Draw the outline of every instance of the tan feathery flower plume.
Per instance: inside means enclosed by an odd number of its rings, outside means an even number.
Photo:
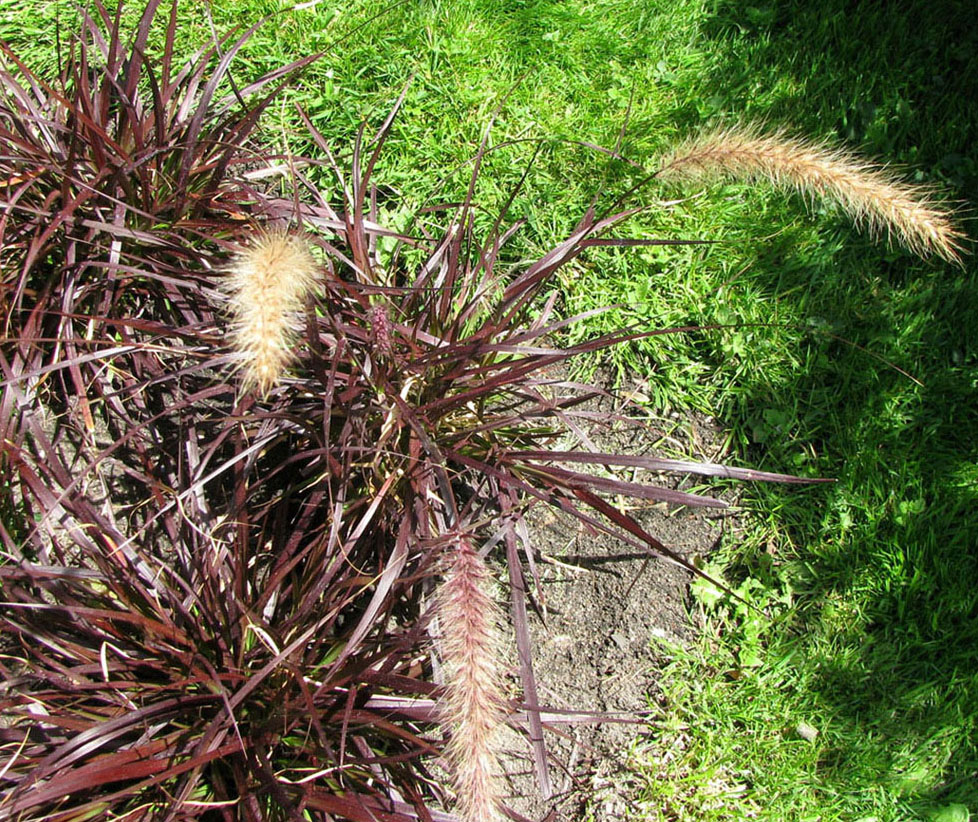
[[[848,151],[791,137],[781,131],[765,135],[757,127],[736,127],[716,131],[691,140],[674,150],[663,162],[657,176],[662,179],[708,178],[727,177],[747,179],[764,178],[776,185],[836,202],[857,224],[865,223],[873,233],[884,232],[898,240],[913,252],[923,256],[933,253],[950,262],[959,262],[964,236],[953,224],[950,213],[935,202],[928,189],[902,182],[889,170],[861,159]]]
[[[496,822],[500,820],[498,774],[498,731],[505,715],[499,657],[498,618],[497,607],[487,592],[489,573],[483,561],[464,537],[452,548],[447,560],[447,573],[437,595],[438,619],[441,631],[440,648],[444,663],[445,691],[440,711],[442,724],[452,733],[447,752],[452,769],[457,795],[456,811],[461,822]]]
[[[268,392],[293,360],[299,315],[307,295],[316,283],[319,268],[306,243],[300,236],[278,230],[264,231],[236,253],[228,267],[224,285],[232,318],[231,345],[242,357],[242,383],[245,390],[256,388],[264,395]]]

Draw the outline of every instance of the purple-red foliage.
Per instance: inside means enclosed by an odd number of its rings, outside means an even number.
[[[634,210],[587,211],[569,237],[530,265],[504,265],[505,243],[521,223],[507,226],[505,210],[482,238],[475,232],[475,196],[483,145],[462,203],[418,215],[408,234],[380,227],[372,176],[394,113],[370,143],[359,135],[345,173],[326,140],[308,123],[311,139],[340,180],[344,202],[332,206],[311,180],[294,170],[295,191],[275,197],[247,171],[279,162],[249,143],[260,114],[274,93],[251,97],[308,62],[303,59],[219,99],[233,56],[254,29],[210,47],[178,71],[170,65],[176,17],[172,6],[160,62],[146,57],[147,38],[159,1],[150,0],[128,47],[115,17],[96,1],[55,82],[40,79],[5,48],[13,73],[0,69],[0,192],[4,342],[0,355],[0,468],[5,476],[0,574],[2,805],[6,819],[64,821],[127,815],[126,819],[441,819],[445,798],[424,764],[445,750],[428,650],[426,599],[449,546],[503,534],[527,720],[533,739],[543,739],[526,626],[524,560],[533,561],[519,521],[530,504],[554,505],[591,528],[682,561],[605,496],[633,496],[689,505],[723,505],[716,500],[616,478],[615,466],[787,481],[792,478],[646,457],[548,450],[558,432],[581,430],[584,402],[601,392],[553,376],[568,359],[653,332],[632,330],[564,348],[548,289],[556,271],[596,244],[636,244],[607,234]],[[296,364],[262,399],[234,384],[234,354],[223,349],[228,319],[218,308],[221,264],[243,236],[242,224],[278,227],[296,221],[314,236],[324,263],[322,292],[308,300]],[[536,768],[546,785],[546,751],[535,742]],[[573,469],[582,463],[605,467],[603,475]]]

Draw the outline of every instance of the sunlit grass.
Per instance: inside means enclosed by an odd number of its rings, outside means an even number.
[[[711,241],[709,245],[650,249],[635,253],[595,249],[561,281],[566,315],[609,304],[620,306],[570,333],[588,336],[637,321],[651,327],[715,326],[719,328],[654,338],[622,350],[612,364],[617,375],[648,379],[650,401],[661,407],[708,410],[727,424],[737,464],[839,478],[833,490],[809,492],[757,487],[745,498],[747,538],[724,545],[714,564],[770,610],[761,631],[722,600],[708,608],[703,640],[689,648],[657,649],[669,659],[652,736],[634,760],[646,780],[636,819],[962,820],[961,806],[978,814],[978,576],[974,548],[978,524],[978,290],[974,268],[927,264],[873,243],[831,210],[817,211],[763,186],[729,184],[690,194],[647,188],[649,210],[625,229],[634,235]],[[266,119],[266,138],[285,151],[308,151],[294,104],[337,145],[349,145],[362,119],[384,111],[410,79],[409,90],[378,175],[383,184],[420,202],[457,197],[468,176],[453,171],[474,155],[486,124],[497,113],[493,142],[547,140],[511,214],[526,219],[540,247],[567,230],[598,188],[620,195],[642,172],[571,141],[614,147],[627,119],[621,152],[647,169],[675,139],[707,122],[762,119],[812,136],[840,139],[869,154],[909,165],[959,199],[972,196],[978,182],[978,119],[973,106],[978,49],[967,3],[911,3],[899,12],[842,3],[570,2],[467,2],[352,5],[321,3],[278,14],[246,45],[235,76],[238,83],[305,54],[328,50]],[[56,20],[72,20],[69,3],[1,3],[0,35],[43,67],[56,65]],[[539,144],[518,142],[489,155],[478,196],[490,214],[504,200]],[[216,31],[283,10],[281,3],[212,2]],[[211,33],[207,16],[183,8],[180,46],[190,52]],[[806,739],[801,722],[818,732]]]

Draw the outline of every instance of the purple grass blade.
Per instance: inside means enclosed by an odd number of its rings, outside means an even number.
[[[504,536],[511,593],[510,600],[520,668],[520,677],[523,688],[525,710],[527,715],[530,741],[539,788],[542,796],[547,800],[552,795],[553,789],[550,777],[547,751],[544,736],[532,656],[528,617],[526,606],[527,592],[521,569],[516,533],[508,520],[504,525]],[[510,493],[500,495],[501,510],[504,516],[511,510],[513,500]]]
[[[649,457],[638,455],[537,450],[539,451],[509,451],[507,457],[519,460],[526,460],[554,462],[569,462],[609,466],[613,465],[646,469],[652,471],[664,471],[696,474],[706,476],[743,480],[798,484],[829,483],[836,481],[831,478],[806,478],[751,469],[741,469],[718,464]]]
[[[221,58],[204,87],[197,102],[197,109],[188,126],[185,138],[184,158],[181,163],[177,183],[178,188],[185,186],[190,174],[197,146],[212,99],[218,85],[223,78],[238,51],[264,22],[264,19],[248,28],[231,46]]]

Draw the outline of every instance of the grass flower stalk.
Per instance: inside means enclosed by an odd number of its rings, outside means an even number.
[[[858,224],[865,224],[874,234],[885,233],[921,257],[934,254],[950,262],[959,263],[964,236],[955,226],[949,212],[936,203],[927,188],[903,183],[888,169],[861,159],[846,150],[789,136],[781,131],[766,135],[754,127],[735,127],[712,132],[683,143],[665,158],[657,175],[662,180],[733,178],[740,179],[766,179],[776,186],[800,192],[803,196],[823,198],[836,203]]]
[[[245,391],[255,388],[264,395],[268,393],[294,359],[299,315],[307,295],[315,285],[318,275],[318,266],[307,245],[300,236],[283,231],[264,231],[236,253],[228,267],[225,285],[232,317],[231,346],[242,358],[242,384]]]
[[[461,538],[448,557],[448,570],[438,595],[438,615],[441,628],[441,651],[444,659],[445,687],[441,713],[442,724],[452,733],[447,753],[452,769],[457,795],[456,811],[461,822],[495,822],[500,819],[498,776],[498,731],[504,715],[498,644],[498,609],[488,594],[488,571],[482,559],[467,540]]]

